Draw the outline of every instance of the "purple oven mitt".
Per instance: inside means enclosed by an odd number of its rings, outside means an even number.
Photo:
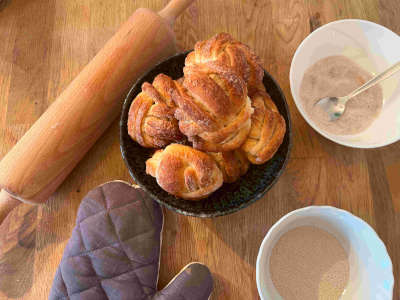
[[[144,299],[165,300],[205,300],[209,298],[213,288],[213,280],[207,267],[198,263],[188,264],[162,291],[156,292],[160,260],[160,251],[163,222],[163,215],[160,206],[142,191],[120,181],[114,181],[95,188],[83,199],[78,212],[76,224],[71,237],[66,247],[52,286],[49,299],[78,299],[83,300],[87,299],[140,300]]]

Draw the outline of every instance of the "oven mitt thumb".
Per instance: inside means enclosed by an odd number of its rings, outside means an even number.
[[[160,260],[160,251],[163,222],[163,215],[160,206],[142,191],[120,181],[114,181],[95,188],[83,199],[78,212],[76,224],[71,237],[66,247],[60,264],[56,273],[49,297],[50,300],[61,299],[100,300],[104,299],[133,300],[205,300],[209,298],[213,288],[213,280],[207,267],[198,263],[188,264],[162,291],[156,292]]]

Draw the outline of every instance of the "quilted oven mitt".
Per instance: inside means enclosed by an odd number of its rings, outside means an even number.
[[[91,299],[99,300],[103,299],[134,300],[150,299],[157,300],[204,300],[209,298],[213,288],[213,280],[207,267],[198,263],[189,264],[161,291],[157,292],[158,273],[160,264],[160,251],[163,222],[163,214],[160,206],[142,191],[120,181],[114,181],[95,188],[83,199],[78,212],[76,224],[71,237],[66,247],[60,264],[56,273],[50,294],[49,299],[78,299],[82,300]]]

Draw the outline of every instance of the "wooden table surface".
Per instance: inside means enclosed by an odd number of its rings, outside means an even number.
[[[323,24],[337,19],[356,18],[371,20],[400,33],[400,0],[224,0],[199,0],[176,22],[175,29],[180,47],[190,49],[197,40],[204,39],[218,32],[225,31],[251,46],[263,58],[264,67],[277,79],[289,102],[293,123],[293,147],[288,167],[279,181],[264,198],[238,213],[214,219],[200,219],[182,216],[166,210],[159,287],[163,287],[183,266],[192,261],[199,261],[208,265],[216,281],[212,299],[258,299],[255,278],[255,264],[259,246],[268,229],[281,217],[292,210],[309,205],[331,205],[345,209],[367,221],[378,233],[385,243],[392,259],[396,281],[400,277],[400,143],[375,150],[350,149],[330,142],[312,130],[301,117],[294,104],[289,87],[289,69],[292,57],[299,43],[312,31]],[[121,23],[139,7],[148,7],[158,11],[168,0],[1,0],[0,9],[0,159],[8,151],[113,34]],[[119,154],[118,122],[112,125],[44,207],[22,205],[14,211],[0,228],[0,299],[46,299],[65,246],[73,228],[78,207],[82,198],[89,190],[102,183],[116,179],[132,181]],[[397,283],[394,299],[400,299],[400,287]]]

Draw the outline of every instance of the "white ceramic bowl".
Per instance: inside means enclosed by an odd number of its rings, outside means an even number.
[[[343,136],[334,135],[321,130],[307,115],[304,110],[298,94],[305,70],[323,57],[335,55],[345,55],[360,65],[369,72],[376,74],[383,71],[396,62],[400,61],[400,38],[397,34],[382,26],[369,21],[350,19],[328,23],[312,32],[300,45],[296,51],[291,64],[290,73],[290,81],[291,91],[296,105],[303,117],[311,127],[325,137],[337,143],[347,146],[359,148],[374,148],[384,146],[400,140],[400,74],[395,75],[381,84],[384,96],[384,102],[382,111],[378,117],[367,130],[357,135]]]
[[[276,243],[283,234],[290,230],[300,226],[314,226],[327,231],[336,237],[341,243],[348,255],[350,266],[349,282],[341,299],[346,300],[362,299],[363,300],[392,300],[394,281],[392,267],[392,263],[385,246],[376,233],[366,222],[346,211],[328,206],[310,206],[290,212],[273,225],[262,242],[258,255],[256,265],[256,277],[258,290],[261,300],[273,300],[282,299],[279,295],[272,282],[269,270],[269,260],[272,250]]]

